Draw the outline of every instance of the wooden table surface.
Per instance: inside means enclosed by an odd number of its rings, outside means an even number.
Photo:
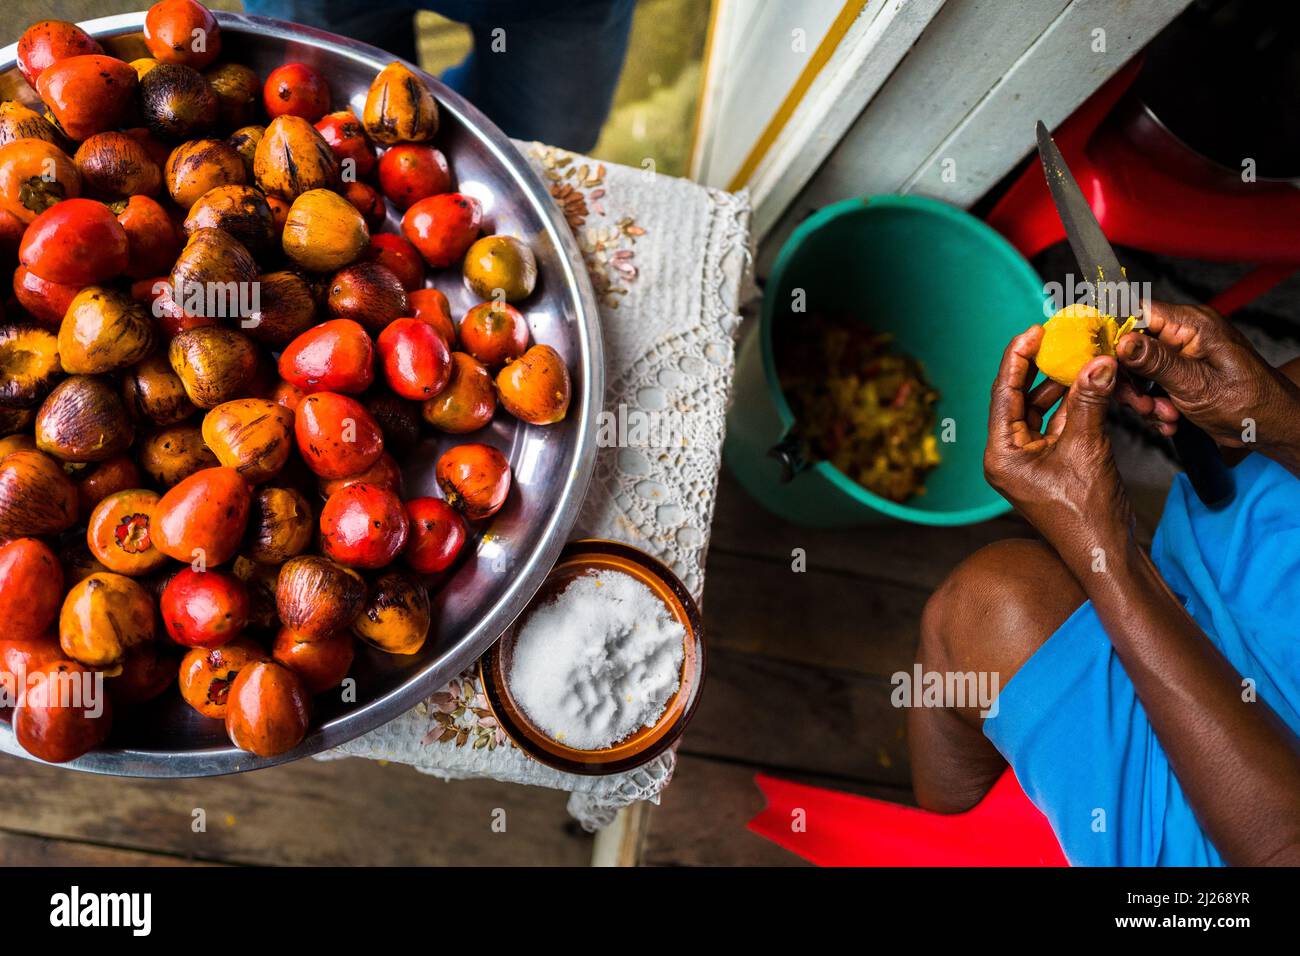
[[[963,529],[935,529],[898,524],[841,532],[808,531],[785,524],[760,509],[724,474],[708,562],[704,606],[709,669],[699,711],[681,746],[678,774],[657,806],[642,817],[629,856],[649,865],[798,864],[799,860],[743,829],[762,805],[751,778],[759,769],[814,783],[901,800],[911,799],[903,713],[889,705],[889,674],[911,666],[920,612],[930,591],[956,562],[992,539],[1027,533],[1019,520],[1010,517]],[[68,772],[0,756],[6,798],[0,802],[0,865],[233,864],[587,864],[594,842],[568,818],[563,793],[486,781],[442,782],[401,766],[357,760],[299,763],[231,777],[176,781],[119,779]],[[800,547],[806,555],[807,571],[792,570],[792,551]],[[505,830],[492,825],[504,809]]]

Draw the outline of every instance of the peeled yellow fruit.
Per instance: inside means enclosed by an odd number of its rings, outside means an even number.
[[[1061,309],[1044,326],[1044,333],[1036,358],[1036,364],[1043,373],[1060,384],[1072,385],[1081,369],[1093,358],[1099,355],[1114,355],[1116,342],[1132,328],[1136,320],[1130,316],[1122,325],[1114,317],[1102,315],[1094,306],[1075,304]]]

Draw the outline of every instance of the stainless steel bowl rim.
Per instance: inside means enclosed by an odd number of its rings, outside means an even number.
[[[563,216],[542,183],[509,139],[470,103],[415,65],[403,60],[432,86],[442,111],[486,147],[543,224],[548,238],[556,245],[563,272],[563,285],[572,301],[581,367],[569,416],[577,425],[572,461],[537,541],[500,597],[478,617],[477,623],[444,653],[390,691],[310,730],[299,748],[273,757],[259,757],[230,746],[170,751],[103,748],[61,766],[88,772],[143,777],[183,777],[216,775],[270,767],[337,747],[398,717],[473,664],[525,608],[556,561],[576,521],[596,463],[596,421],[604,391],[603,349],[596,301],[580,251]],[[398,58],[379,49],[320,30],[269,18],[215,11],[223,33],[247,33],[304,44],[377,70]],[[80,24],[92,37],[106,38],[143,31],[144,11],[94,19]],[[0,751],[35,760],[17,744],[9,723],[0,722]],[[0,73],[17,65],[17,43],[0,49]]]

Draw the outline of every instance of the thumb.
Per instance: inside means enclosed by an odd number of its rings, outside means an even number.
[[[1116,348],[1116,355],[1126,368],[1142,377],[1156,382],[1172,394],[1186,393],[1192,377],[1192,363],[1153,337],[1145,334],[1129,333],[1121,339]]]
[[[1118,366],[1114,358],[1107,356],[1099,356],[1089,361],[1079,373],[1066,398],[1066,422],[1062,436],[1099,435],[1103,432],[1108,403],[1116,383]]]

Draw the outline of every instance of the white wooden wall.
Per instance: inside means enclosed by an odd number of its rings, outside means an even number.
[[[693,155],[692,177],[707,184],[728,184],[805,66],[843,6],[846,0],[715,0],[708,70],[700,106],[700,135]],[[803,31],[799,49],[795,49],[795,31]]]
[[[719,0],[705,97],[716,102],[702,114],[695,177],[713,186],[748,186],[753,194],[761,273],[794,226],[813,210],[838,199],[871,193],[921,193],[965,207],[977,201],[1033,148],[1033,123],[1040,118],[1053,128],[1157,34],[1191,0],[868,0],[772,146],[744,184],[733,176],[801,69],[775,55],[781,45],[788,54],[790,25],[813,7],[828,25],[838,12],[831,2],[795,3],[784,0]],[[731,32],[750,31],[739,58],[727,61]],[[719,55],[728,63],[725,80],[716,76]],[[758,63],[782,65],[763,75]]]

